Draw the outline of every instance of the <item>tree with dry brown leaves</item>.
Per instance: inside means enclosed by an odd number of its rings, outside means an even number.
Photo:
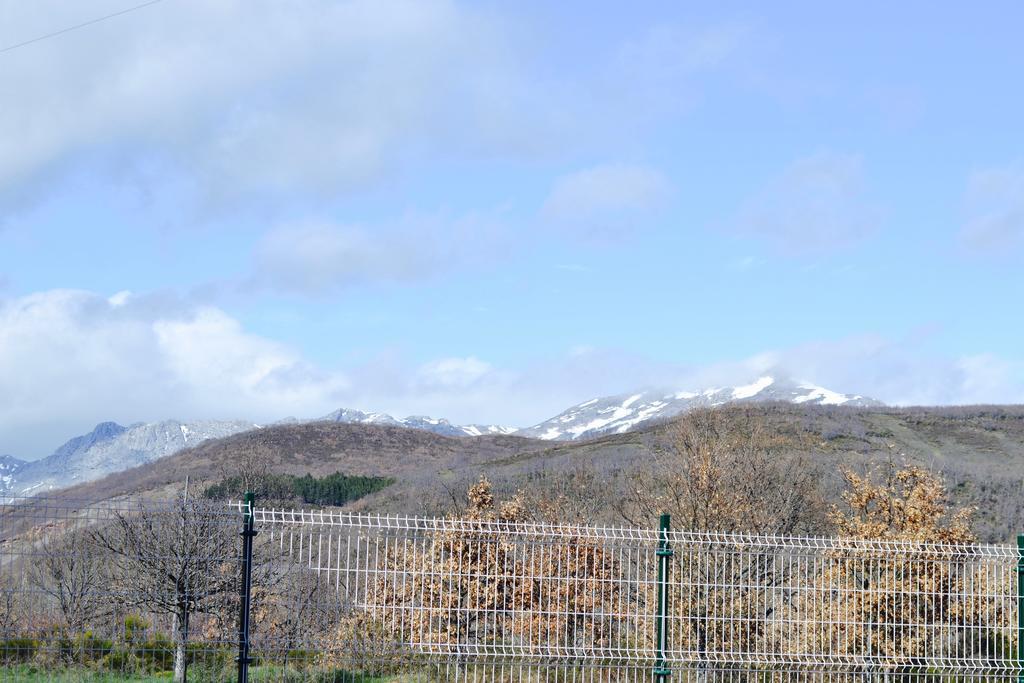
[[[831,552],[820,564],[819,572],[807,576],[793,606],[797,629],[787,626],[774,636],[785,651],[795,654],[823,653],[863,660],[865,671],[912,672],[928,659],[948,657],[972,658],[981,669],[985,660],[1003,655],[998,631],[1005,619],[1006,597],[1013,588],[991,573],[991,566],[978,562],[969,543],[976,540],[971,528],[972,508],[954,508],[940,476],[916,465],[898,466],[890,462],[861,474],[843,468],[845,487],[842,505],[833,507],[830,518],[840,535],[859,542]]]
[[[371,612],[395,643],[442,650],[457,644],[487,651],[515,641],[520,646],[575,653],[598,652],[612,646],[620,588],[608,579],[616,575],[616,558],[597,542],[553,527],[542,544],[537,544],[535,535],[527,539],[518,533],[533,516],[519,493],[499,503],[488,480],[483,478],[468,489],[468,506],[462,520],[443,527],[426,542],[411,542],[392,547],[385,561],[384,577],[373,589]]]
[[[971,528],[972,519],[975,509],[971,507],[956,508],[952,506],[942,478],[935,473],[915,465],[899,467],[890,461],[873,468],[865,474],[859,474],[849,468],[840,469],[847,488],[842,496],[843,505],[833,507],[829,517],[839,535],[852,538],[877,540],[886,539],[932,543],[970,543],[977,540]]]

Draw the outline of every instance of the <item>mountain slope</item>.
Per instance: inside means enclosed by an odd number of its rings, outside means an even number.
[[[471,471],[483,462],[508,460],[528,451],[547,448],[548,443],[511,436],[484,436],[473,438],[448,437],[421,430],[392,426],[338,423],[316,421],[273,425],[206,442],[164,458],[93,481],[74,486],[55,494],[73,499],[98,501],[124,495],[143,495],[156,498],[179,494],[186,475],[197,492],[238,470],[238,453],[258,453],[272,473],[323,476],[340,472],[349,475],[390,477],[400,481],[402,491],[415,500],[418,491],[436,493],[453,472]],[[370,498],[378,501],[391,495],[390,488]],[[403,501],[401,508],[408,507],[408,501]]]
[[[28,463],[13,456],[9,455],[2,455],[0,458],[0,493],[7,491],[19,471]]]
[[[352,504],[351,509],[393,513],[442,514],[480,475],[486,475],[504,496],[520,489],[554,500],[564,495],[583,501],[592,513],[586,523],[621,523],[614,512],[631,490],[630,472],[656,467],[652,454],[670,450],[675,436],[671,423],[654,422],[623,434],[612,434],[585,441],[541,441],[512,436],[456,438],[400,427],[318,422],[271,426],[205,442],[171,456],[59,492],[71,500],[97,502],[123,496],[142,496],[148,500],[180,496],[186,475],[196,492],[238,470],[240,453],[261,453],[271,472],[320,476],[334,473],[395,478],[396,484]],[[777,453],[802,453],[820,467],[822,492],[826,503],[836,502],[843,483],[838,469],[843,465],[861,471],[871,463],[914,463],[942,473],[956,505],[977,506],[979,538],[1003,542],[1024,527],[1024,508],[1017,503],[1024,470],[1024,406],[981,406],[942,408],[882,408],[820,405],[804,403],[752,402],[722,407],[726,415],[742,420],[761,418],[774,436]]]
[[[442,435],[454,437],[510,434],[516,431],[514,428],[491,425],[455,425],[443,418],[433,418],[425,416],[411,416],[404,418],[397,418],[384,413],[368,413],[357,410],[342,408],[323,417],[319,421],[333,422],[347,424],[362,424],[392,426],[423,430]]]
[[[133,425],[127,428],[113,422],[100,423],[91,432],[71,439],[46,458],[20,464],[7,477],[0,477],[5,493],[35,495],[40,492],[93,480],[164,457],[212,438],[217,438],[256,428],[252,423],[237,421],[201,421],[185,422],[168,420],[159,422]]]
[[[577,405],[544,422],[518,431],[517,435],[548,440],[572,440],[585,439],[611,433],[622,433],[654,420],[669,418],[691,409],[735,403],[773,401],[812,405],[842,405],[854,407],[880,407],[883,403],[863,396],[843,394],[810,384],[764,376],[748,385],[723,388],[711,388],[698,392],[684,392],[668,393],[651,391],[592,399]]]
[[[456,425],[447,420],[422,416],[398,418],[382,413],[370,413],[349,409],[339,409],[317,420],[284,419],[278,425],[324,422],[414,429],[448,437],[473,437],[510,435],[546,440],[580,440],[612,433],[623,433],[653,421],[665,419],[695,407],[722,405],[726,403],[776,401],[812,405],[881,406],[879,402],[859,396],[841,394],[816,386],[767,377],[763,377],[747,386],[708,389],[701,392],[644,392],[589,400],[535,426],[520,430],[492,425]],[[32,462],[24,462],[9,456],[0,459],[0,493],[32,494],[92,480],[167,456],[206,440],[254,429],[258,426],[248,422],[205,421],[185,422],[169,420],[125,427],[113,422],[100,423],[92,432],[71,439],[46,458]]]

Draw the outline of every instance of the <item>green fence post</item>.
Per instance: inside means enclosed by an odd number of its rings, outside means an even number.
[[[668,534],[670,526],[670,514],[661,514],[659,522],[659,539],[656,553],[658,560],[658,589],[656,627],[656,661],[654,671],[655,677],[658,683],[664,683],[672,673],[665,660],[665,653],[668,646],[669,629],[668,620],[669,595],[668,586],[670,565],[669,560],[673,553],[669,545]]]
[[[248,683],[249,664],[251,663],[249,638],[250,632],[250,619],[252,572],[253,539],[256,534],[253,517],[254,503],[254,493],[249,491],[244,494],[244,509],[242,539],[242,571],[240,591],[239,638],[239,651],[237,661],[238,668],[237,677],[238,683]]]
[[[1017,536],[1018,557],[1017,572],[1018,621],[1017,634],[1017,653],[1018,683],[1024,683],[1024,533]]]

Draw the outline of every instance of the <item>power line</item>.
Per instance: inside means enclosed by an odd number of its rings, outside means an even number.
[[[162,1],[163,0],[149,0],[149,1],[120,11],[69,27],[16,44],[0,48],[0,53],[6,52],[57,36],[85,27],[150,6]]]

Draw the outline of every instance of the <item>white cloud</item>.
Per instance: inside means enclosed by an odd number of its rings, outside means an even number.
[[[171,418],[246,419],[264,423],[289,416],[316,417],[343,406],[398,414],[427,414],[463,423],[497,423],[521,427],[541,421],[584,399],[652,386],[678,390],[741,384],[766,372],[779,372],[842,392],[863,394],[894,404],[1024,403],[1024,360],[983,353],[957,356],[930,353],[923,339],[892,340],[866,335],[766,351],[746,358],[700,367],[686,367],[620,351],[579,346],[557,356],[532,360],[513,370],[473,355],[444,357],[415,364],[386,354],[340,372],[309,363],[296,349],[245,330],[241,323],[220,309],[146,295],[106,297],[91,292],[55,290],[0,301],[0,450],[23,458],[49,454],[60,442],[106,419],[127,423]]]
[[[458,421],[526,425],[541,420],[590,395],[624,391],[666,376],[664,366],[625,354],[588,349],[529,364],[518,370],[505,369],[475,356],[450,356],[415,364],[386,354],[341,372],[316,367],[293,348],[245,330],[239,321],[219,309],[148,295],[119,295],[108,297],[85,291],[53,290],[0,301],[0,452],[25,457],[45,456],[67,438],[86,431],[99,421],[114,420],[123,424],[164,419],[247,419],[264,423],[289,416],[316,417],[342,406],[384,411],[397,415],[426,414]]]
[[[0,188],[24,187],[87,156],[93,173],[102,168],[95,159],[106,159],[113,174],[125,167],[153,165],[179,170],[211,197],[312,191],[330,195],[360,186],[421,151],[523,151],[525,145],[540,145],[557,112],[536,89],[522,88],[517,62],[497,26],[486,13],[444,0],[301,0],[281,4],[270,0],[175,0],[4,54],[0,90],[10,94],[0,112],[0,133],[6,144],[0,163]],[[44,0],[12,6],[4,14],[4,34],[9,37],[33,36],[119,8],[109,1],[81,5]],[[532,111],[528,121],[508,113]]]
[[[799,380],[806,380],[837,391],[864,395],[881,400],[891,405],[951,405],[985,403],[1024,403],[1024,361],[991,354],[953,355],[929,351],[927,337],[913,336],[907,339],[895,340],[876,335],[865,334],[834,340],[811,342],[788,348],[769,350],[735,362],[728,362],[699,369],[687,378],[687,388],[737,383],[765,373],[777,373]]]
[[[646,166],[625,164],[604,164],[570,173],[556,180],[542,208],[542,216],[557,225],[595,235],[613,235],[632,228],[635,222],[663,204],[671,194],[672,184],[660,171]]]
[[[544,238],[534,228],[517,225],[510,219],[507,205],[460,214],[407,212],[392,219],[363,224],[342,224],[327,219],[283,224],[266,232],[252,251],[250,274],[241,281],[245,290],[268,288],[291,293],[320,295],[367,283],[402,283],[417,282],[458,269],[484,267],[528,249],[530,244]],[[623,236],[639,221],[647,219],[671,195],[671,183],[658,171],[644,166],[607,164],[568,174],[556,180],[538,214],[549,225],[555,225],[572,238],[587,240]],[[578,264],[558,264],[560,270],[583,272],[588,269]]]
[[[1002,358],[993,354],[985,353],[960,358],[956,364],[960,379],[960,394],[957,402],[967,404],[994,403],[1024,403],[1024,362]]]
[[[476,383],[493,371],[491,364],[471,356],[463,358],[454,357],[441,359],[425,364],[418,369],[417,376],[417,383],[425,388],[466,388]]]
[[[219,309],[170,304],[145,297],[119,298],[113,302],[99,295],[80,291],[54,290],[0,302],[0,433],[5,434],[1,448],[23,457],[41,455],[57,445],[55,435],[77,433],[102,420],[132,421],[171,418],[243,418],[257,420],[277,419],[290,414],[316,414],[350,387],[345,375],[321,371],[304,361],[299,353],[279,343],[245,332],[238,322]]]
[[[1005,166],[976,170],[969,177],[967,194],[968,218],[961,234],[966,243],[974,248],[995,253],[1005,253],[1024,244],[1024,166]]]
[[[664,85],[678,78],[721,66],[740,51],[751,34],[750,26],[734,23],[706,27],[698,30],[687,29],[674,25],[655,25],[637,39],[624,42],[618,50],[617,61],[621,68],[637,75],[653,79]]]
[[[903,339],[892,339],[876,334],[861,334],[833,340],[819,340],[782,348],[768,349],[743,358],[690,367],[630,358],[621,354],[598,353],[581,355],[582,360],[605,358],[597,366],[604,372],[611,365],[610,375],[623,391],[646,386],[675,390],[697,390],[711,387],[744,384],[766,373],[814,383],[836,391],[872,397],[891,405],[928,405],[1011,404],[1024,403],[1024,358],[1003,356],[992,353],[953,354],[937,352],[929,347],[931,334],[912,334]],[[587,373],[586,364],[574,364],[574,372]]]
[[[107,302],[113,307],[119,307],[124,305],[129,302],[132,296],[132,292],[129,290],[122,290],[109,297]]]
[[[344,406],[403,414],[429,414],[462,422],[499,422],[517,424],[541,419],[577,400],[581,392],[612,387],[604,380],[625,372],[578,373],[582,361],[533,367],[521,373],[505,370],[475,356],[441,358],[416,365],[385,355],[342,372],[324,369],[307,361],[296,349],[250,332],[223,310],[156,296],[121,293],[110,297],[85,291],[53,290],[0,301],[0,452],[31,458],[46,455],[67,438],[84,432],[100,421],[114,420],[123,424],[164,419],[247,419],[263,423],[291,416],[312,418]],[[584,363],[591,369],[602,365],[591,358]],[[583,386],[569,378],[582,377]]]
[[[252,270],[245,285],[303,294],[323,294],[364,283],[409,282],[422,280],[454,268],[485,265],[495,259],[507,256],[514,245],[513,235],[506,225],[500,211],[487,211],[454,216],[408,213],[392,222],[372,225],[344,225],[326,221],[315,221],[282,225],[266,233],[256,246],[252,256]]]
[[[866,194],[862,159],[856,155],[829,153],[820,153],[794,161],[757,195],[750,199],[740,213],[738,225],[741,232],[763,239],[779,251],[791,254],[823,253],[833,251],[856,244],[876,231],[880,221],[880,212]]]
[[[437,265],[429,247],[417,250],[415,244],[395,239],[373,237],[361,228],[322,224],[308,224],[283,227],[267,233],[255,250],[254,282],[289,291],[318,293],[365,281],[401,281],[414,279],[433,271]]]

